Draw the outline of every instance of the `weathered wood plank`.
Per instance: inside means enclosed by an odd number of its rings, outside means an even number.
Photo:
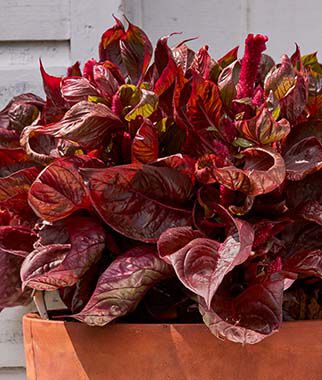
[[[68,40],[70,37],[70,0],[24,0],[22,1],[12,0],[1,1],[0,22],[0,40],[5,41],[24,40]]]
[[[117,17],[121,17],[122,14],[123,0],[96,0],[95,5],[90,1],[71,0],[71,15],[72,19],[71,28],[71,60],[81,60],[83,64],[85,60],[92,58],[97,58],[98,54],[98,45],[103,32],[114,23],[112,16],[114,13]]]
[[[18,368],[20,367],[16,368],[1,368],[0,371],[0,380],[25,380],[26,378],[26,372],[24,368]]]
[[[4,70],[0,69],[0,110],[4,107],[12,97],[22,93],[32,92],[40,96],[44,96],[42,85],[42,81],[38,67],[38,63],[33,69],[8,69]],[[66,71],[66,67],[52,67],[46,65],[46,70],[53,75],[64,75]]]
[[[214,1],[204,0],[195,1],[179,0],[174,1],[172,0],[154,1],[148,0],[126,0],[125,5],[126,13],[130,16],[132,20],[142,26],[154,44],[159,37],[170,34],[172,32],[182,32],[182,35],[172,37],[169,42],[172,44],[176,42],[187,38],[201,36],[195,41],[189,42],[189,46],[195,49],[199,48],[205,44],[209,45],[210,51],[215,57],[219,57],[233,47],[241,43],[244,35],[243,12],[243,0],[218,0]]]
[[[31,68],[35,69],[39,67],[39,58],[41,58],[45,66],[68,66],[70,63],[70,41],[4,41],[6,42],[0,41],[0,70],[11,69],[31,69]]]
[[[263,0],[248,0],[248,32],[253,33],[262,33],[269,36],[268,47],[268,53],[272,55],[275,59],[279,59],[283,53],[292,54],[295,50],[295,41],[299,44],[302,53],[305,54],[313,52],[317,50],[321,50],[322,25],[321,18],[322,5],[321,0],[279,0],[278,2]]]

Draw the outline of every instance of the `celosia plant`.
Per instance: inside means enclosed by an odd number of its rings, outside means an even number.
[[[248,35],[243,58],[238,60],[236,47],[217,60],[210,57],[207,45],[195,53],[184,42],[171,49],[168,44],[169,35],[159,40],[154,51],[148,38],[142,30],[130,22],[127,31],[117,18],[115,25],[103,34],[99,48],[99,61],[92,59],[85,63],[82,72],[77,62],[62,79],[49,75],[41,64],[46,101],[33,94],[16,96],[0,114],[0,308],[30,303],[32,291],[59,291],[66,306],[66,316],[89,324],[102,326],[114,320],[152,322],[198,322],[201,318],[215,335],[237,342],[255,343],[277,331],[283,319],[321,318],[320,295],[322,271],[322,66],[314,53],[302,57],[298,47],[290,59],[286,54],[278,65],[265,53],[267,36]]]

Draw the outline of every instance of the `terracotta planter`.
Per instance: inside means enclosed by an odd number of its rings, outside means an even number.
[[[322,380],[322,321],[293,322],[285,323],[280,332],[253,346],[246,346],[220,341],[212,335],[204,325],[125,324],[115,324],[102,328],[92,328],[79,323],[69,322],[44,321],[35,315],[31,314],[25,316],[23,321],[28,380],[81,380],[85,379],[98,380],[283,380]]]

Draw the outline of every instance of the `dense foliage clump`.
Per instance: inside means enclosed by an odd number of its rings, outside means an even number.
[[[278,330],[284,319],[321,318],[320,295],[322,267],[322,67],[315,54],[301,56],[298,46],[292,57],[284,55],[278,65],[265,53],[267,37],[260,35],[247,36],[243,58],[238,60],[236,47],[216,61],[209,55],[207,45],[195,53],[184,42],[171,49],[167,43],[170,36],[159,39],[154,51],[146,34],[130,22],[127,31],[117,18],[115,25],[103,34],[99,48],[99,60],[86,61],[81,71],[79,63],[69,68],[64,78],[51,76],[41,67],[46,101],[31,93],[15,97],[0,114],[0,308],[30,303],[32,290],[59,291],[71,317],[88,324],[101,326],[127,315],[145,322],[161,321],[194,322],[201,318],[215,335],[237,342],[255,343]]]

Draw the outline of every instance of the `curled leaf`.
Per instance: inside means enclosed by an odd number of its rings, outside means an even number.
[[[95,290],[85,308],[73,317],[89,325],[96,326],[103,326],[115,319],[133,311],[149,289],[157,283],[172,276],[172,268],[156,255],[153,247],[139,246],[116,258],[100,277]]]
[[[46,245],[38,244],[37,248],[27,256],[22,265],[21,270],[21,277],[24,287],[27,286],[39,290],[54,290],[62,287],[73,286],[85,273],[90,267],[94,263],[100,258],[105,245],[105,232],[102,226],[94,218],[84,217],[71,217],[63,222],[69,236],[69,242],[59,243],[59,240],[54,243]],[[42,234],[46,233],[43,230]]]

